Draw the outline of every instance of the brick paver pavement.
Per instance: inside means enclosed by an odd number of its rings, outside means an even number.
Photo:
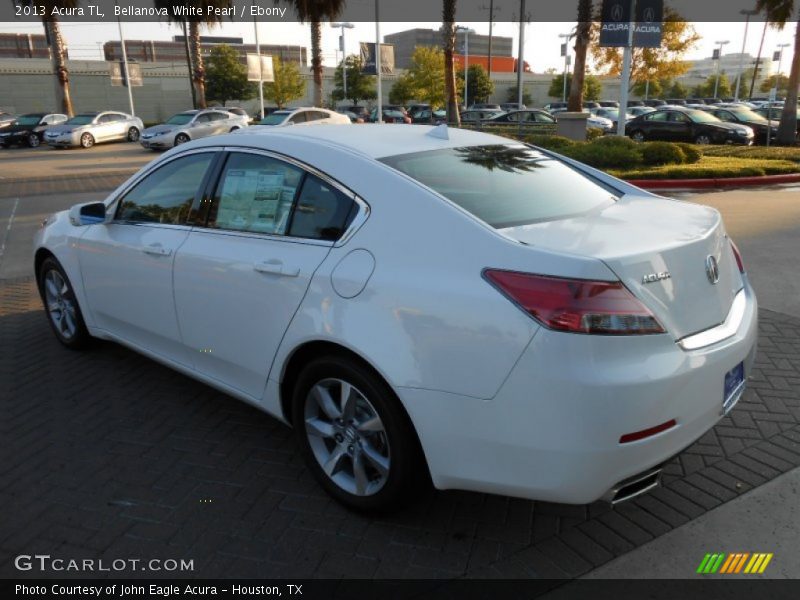
[[[666,532],[800,464],[800,320],[763,310],[757,368],[743,399],[727,418],[667,466],[662,489],[612,509],[606,505],[571,506],[463,492],[432,492],[403,513],[381,518],[367,518],[348,512],[327,497],[304,468],[290,430],[256,410],[114,344],[100,343],[83,354],[63,349],[50,333],[31,279],[0,281],[0,501],[0,576],[18,576],[11,559],[18,554],[44,553],[65,558],[193,558],[196,576],[211,577],[575,577]]]

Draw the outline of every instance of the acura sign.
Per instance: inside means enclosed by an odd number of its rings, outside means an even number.
[[[634,40],[633,45],[636,47],[646,47],[655,48],[660,47],[661,43],[663,22],[663,0],[638,0],[636,7],[636,23],[634,31]]]
[[[635,15],[631,15],[632,0],[603,0],[602,11],[602,20],[599,43],[601,47],[623,47],[628,45],[629,29],[632,20],[634,25],[633,36],[633,46],[640,47],[659,47],[661,43],[663,20],[663,0],[637,0],[635,4]]]

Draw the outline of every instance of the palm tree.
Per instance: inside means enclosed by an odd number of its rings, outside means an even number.
[[[460,117],[458,106],[456,82],[453,56],[454,52],[456,35],[455,15],[456,11],[456,0],[443,0],[443,26],[442,31],[445,62],[445,78],[447,113],[448,122],[460,125]]]
[[[335,20],[344,8],[345,0],[283,0],[293,6],[297,16],[301,23],[310,22],[311,36],[312,70],[314,85],[314,106],[322,106],[323,99],[322,82],[321,22],[325,20]],[[376,68],[380,68],[380,51],[376,47]]]
[[[188,65],[193,86],[196,108],[202,109],[207,108],[205,93],[205,72],[204,63],[201,51],[200,32],[201,27],[212,27],[221,22],[222,18],[215,10],[209,11],[208,7],[216,9],[229,8],[232,0],[155,0],[155,6],[167,8],[168,12],[168,20],[172,23],[188,27],[188,42],[190,50],[190,58],[191,64]],[[172,11],[174,6],[186,6],[202,9],[202,16],[181,16]]]
[[[42,4],[45,9],[42,18],[43,24],[50,47],[54,73],[58,82],[60,111],[70,117],[74,116],[74,111],[71,98],[69,78],[69,72],[66,64],[67,48],[60,27],[58,18],[52,14],[52,8],[76,8],[79,0],[48,0]]]
[[[568,110],[572,112],[580,112],[582,108],[584,83],[587,51],[590,39],[592,20],[592,0],[578,0],[577,27],[575,37],[575,60],[570,88],[568,104]]]
[[[796,141],[797,113],[798,85],[800,81],[800,19],[797,19],[794,52],[791,67],[787,95],[781,116],[777,137],[777,143],[784,145],[794,145]],[[764,12],[766,19],[779,29],[783,29],[787,22],[791,20],[796,8],[794,0],[757,0],[756,10]]]

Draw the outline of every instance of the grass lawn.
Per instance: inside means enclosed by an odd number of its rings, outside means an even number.
[[[610,174],[623,179],[679,179],[736,177],[757,176],[794,173],[800,173],[800,152],[793,149],[776,148],[775,150],[789,150],[797,152],[798,156],[797,161],[776,158],[772,159],[764,158],[741,158],[725,156],[711,156],[704,150],[704,155],[699,162],[691,164],[677,164],[649,167],[639,167],[632,169],[608,169]],[[712,150],[748,150],[752,151],[767,150],[758,148],[734,148],[726,146],[712,148]]]

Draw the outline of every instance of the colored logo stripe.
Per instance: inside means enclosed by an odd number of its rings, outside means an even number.
[[[759,574],[764,573],[767,566],[773,557],[773,553],[733,553],[729,554],[721,553],[706,553],[696,571],[697,573],[706,574],[713,574],[718,572],[721,574]]]

